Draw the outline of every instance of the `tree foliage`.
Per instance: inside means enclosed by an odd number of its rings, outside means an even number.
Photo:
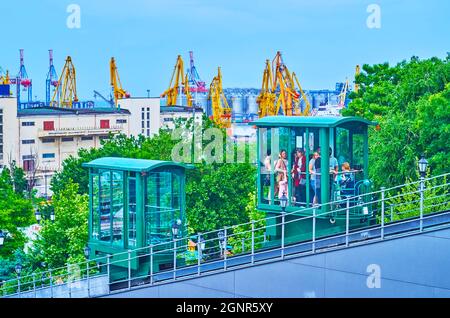
[[[87,243],[88,237],[88,195],[78,193],[78,184],[74,183],[69,180],[64,189],[54,196],[53,201],[53,206],[55,215],[55,219],[54,223],[49,221],[45,222],[39,234],[39,238],[33,243],[34,253],[40,261],[44,261],[51,268],[63,267],[67,262],[72,264],[84,261],[84,257],[83,250]]]
[[[20,229],[30,225],[34,222],[32,201],[25,198],[24,193],[25,188],[20,187],[24,182],[24,177],[22,169],[12,166],[12,169],[4,168],[0,175],[0,229],[6,233],[7,233],[4,245],[0,250],[0,256],[8,258],[13,254],[16,249],[22,248],[25,242],[25,238]]]
[[[413,178],[417,169],[417,161],[422,153],[427,157],[433,175],[447,172],[450,165],[450,146],[448,142],[450,135],[450,71],[449,56],[444,60],[434,58],[423,60],[414,57],[408,62],[404,61],[392,67],[388,64],[364,65],[362,73],[356,78],[356,82],[360,84],[360,92],[351,94],[352,101],[347,109],[343,111],[344,115],[360,116],[378,122],[381,130],[371,129],[369,137],[370,155],[370,162],[369,173],[376,186],[386,186],[404,183],[409,178]]]

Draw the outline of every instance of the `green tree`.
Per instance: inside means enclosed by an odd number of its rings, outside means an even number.
[[[14,181],[8,168],[4,168],[0,175],[0,229],[7,233],[4,245],[0,250],[0,256],[4,258],[9,258],[15,250],[23,248],[26,239],[20,229],[30,225],[34,222],[32,202],[24,197],[23,190],[19,193],[14,190]]]
[[[388,64],[364,65],[362,73],[356,78],[356,82],[360,84],[360,92],[351,94],[352,101],[347,109],[343,111],[343,115],[354,115],[377,121],[382,129],[371,129],[369,134],[370,160],[369,174],[376,187],[400,184],[414,177],[417,169],[417,160],[422,153],[427,156],[433,176],[447,172],[450,161],[450,146],[448,142],[450,135],[450,69],[449,56],[444,60],[434,58],[423,60],[414,57],[408,62],[404,61],[391,68]]]
[[[74,183],[69,180],[64,189],[53,197],[53,206],[55,215],[55,219],[54,223],[49,221],[45,222],[40,232],[39,238],[34,242],[33,246],[35,255],[41,255],[39,261],[45,261],[50,269],[64,266],[66,264],[72,264],[84,261],[84,257],[83,250],[87,243],[88,239],[88,197],[86,194],[78,195],[78,184]]]

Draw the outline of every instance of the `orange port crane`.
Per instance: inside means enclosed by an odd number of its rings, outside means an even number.
[[[278,52],[272,61],[272,65],[270,65],[270,61],[266,59],[266,65],[263,76],[263,80],[261,92],[257,99],[257,102],[259,106],[259,117],[278,115],[281,107],[285,116],[305,116],[309,115],[311,107],[309,102],[303,90],[295,73],[291,73],[284,63],[280,52]],[[305,107],[302,112],[300,105],[300,97],[304,100]]]
[[[184,63],[181,55],[178,55],[177,59],[168,89],[160,95],[163,97],[167,97],[167,106],[172,106],[177,104],[177,99],[183,92],[186,96],[188,106],[191,107],[192,105],[192,99],[190,94],[188,78],[188,74],[184,74]],[[175,81],[173,80],[175,76]]]
[[[122,86],[117,68],[114,57],[112,57],[110,61],[110,82],[112,87],[114,98],[116,108],[117,107],[119,99],[128,98],[130,97],[130,94],[122,88]]]
[[[68,56],[62,71],[55,90],[50,104],[51,106],[72,108],[74,102],[78,102],[77,92],[76,85],[76,71],[70,56]]]
[[[232,110],[229,106],[223,91],[221,70],[218,66],[218,74],[213,79],[211,83],[209,92],[208,96],[208,100],[211,100],[212,110],[213,114],[212,119],[219,127],[224,128],[231,128],[231,114]]]

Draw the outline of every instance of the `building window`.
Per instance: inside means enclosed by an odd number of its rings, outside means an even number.
[[[91,136],[82,136],[81,139],[82,141],[86,141],[93,140],[93,137]]]
[[[50,131],[54,130],[54,121],[44,121],[43,124],[44,131]]]
[[[147,128],[150,128],[150,122],[151,121],[147,120]]]
[[[35,144],[35,140],[33,139],[29,139],[31,140],[22,140],[22,144]]]
[[[35,122],[22,122],[22,126],[35,126]]]
[[[141,118],[143,121],[145,118],[145,116],[144,109],[142,109]]]
[[[109,136],[99,136],[99,140],[104,140],[109,139]]]
[[[70,142],[74,141],[74,138],[72,137],[63,137],[62,140],[62,142]]]
[[[42,143],[53,143],[55,142],[55,138],[43,138],[42,141]]]
[[[147,136],[150,136],[150,129],[147,129]]]
[[[100,128],[103,129],[109,129],[110,127],[110,121],[108,120],[100,120]]]
[[[147,116],[147,121],[150,117],[150,113],[148,111]]]
[[[117,119],[116,122],[116,124],[123,124],[127,123],[127,120],[125,119]]]
[[[33,159],[34,161],[34,155],[23,155],[22,158],[24,160],[29,160]]]
[[[51,159],[55,158],[55,153],[45,153],[42,155],[43,159]]]
[[[27,172],[29,171],[33,171],[35,166],[35,160],[33,159],[31,160],[23,160],[23,170]]]

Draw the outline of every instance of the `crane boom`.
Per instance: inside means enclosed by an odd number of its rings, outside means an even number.
[[[70,56],[68,56],[64,66],[57,84],[57,88],[54,92],[50,105],[52,106],[73,108],[73,102],[78,102],[77,92],[76,85],[76,72]]]
[[[115,106],[117,107],[119,99],[128,98],[130,97],[130,94],[122,88],[122,86],[117,68],[114,57],[112,57],[110,61],[110,81],[113,93]]]

